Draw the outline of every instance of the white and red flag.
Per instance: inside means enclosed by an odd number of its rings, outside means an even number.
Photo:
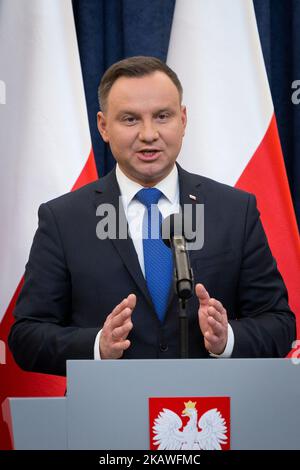
[[[178,74],[184,87],[184,102],[187,106],[189,123],[184,142],[180,161],[186,169],[253,193],[257,196],[258,206],[270,246],[288,290],[290,306],[297,316],[298,330],[300,332],[300,241],[280,144],[272,100],[265,68],[252,0],[188,0],[177,0],[174,14],[167,62]]]
[[[37,210],[41,203],[76,188],[97,178],[96,168],[92,151],[77,42],[71,0],[32,0],[28,1],[11,0],[1,2],[0,27],[0,79],[1,83],[0,118],[0,211],[1,215],[0,252],[1,267],[0,290],[0,405],[7,396],[39,396],[64,394],[65,380],[59,377],[23,372],[17,367],[6,345],[7,336],[13,320],[12,312],[19,289],[34,233],[37,227]],[[6,425],[0,412],[0,450],[10,446]]]

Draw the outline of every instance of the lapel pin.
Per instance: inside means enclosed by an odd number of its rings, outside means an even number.
[[[189,198],[195,201],[196,201],[196,196],[195,196],[191,194],[189,194]]]

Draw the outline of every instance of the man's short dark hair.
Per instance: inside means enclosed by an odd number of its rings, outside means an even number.
[[[141,77],[152,74],[157,71],[161,71],[169,77],[176,87],[179,93],[180,103],[182,100],[183,91],[182,86],[175,72],[166,64],[157,58],[149,56],[134,56],[115,63],[107,69],[102,78],[98,90],[98,97],[100,109],[104,112],[106,109],[108,96],[111,89],[116,80],[121,77]]]

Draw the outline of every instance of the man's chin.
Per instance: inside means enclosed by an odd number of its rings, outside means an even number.
[[[170,166],[166,167],[159,167],[159,165],[155,164],[157,162],[151,162],[153,163],[148,163],[144,165],[139,171],[135,171],[133,176],[133,172],[131,178],[138,182],[142,185],[150,185],[152,186],[156,184],[160,181],[164,179],[171,171],[174,165],[174,164]]]

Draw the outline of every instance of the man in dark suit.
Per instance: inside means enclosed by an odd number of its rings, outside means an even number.
[[[179,333],[176,297],[167,273],[160,277],[171,253],[159,251],[163,247],[143,244],[142,229],[148,209],[144,196],[158,195],[156,204],[163,218],[187,204],[204,204],[204,244],[201,250],[191,250],[190,258],[196,284],[195,293],[188,306],[189,332],[189,356],[194,358],[217,357],[281,357],[287,354],[295,337],[295,317],[288,307],[286,290],[271,253],[260,221],[254,196],[200,176],[188,173],[176,164],[186,126],[186,110],[182,103],[182,89],[177,75],[157,58],[136,57],[114,64],[104,75],[99,88],[100,111],[98,115],[98,127],[103,140],[109,144],[117,162],[116,169],[96,182],[42,205],[39,211],[39,226],[34,239],[25,275],[25,282],[15,310],[16,321],[12,328],[9,339],[10,347],[18,364],[26,370],[65,375],[66,359],[168,358],[179,358]],[[105,213],[110,213],[108,224],[116,222],[116,227],[109,227],[105,237],[103,221]],[[121,223],[126,220],[131,237],[119,236]],[[160,264],[155,265],[158,252]]]

